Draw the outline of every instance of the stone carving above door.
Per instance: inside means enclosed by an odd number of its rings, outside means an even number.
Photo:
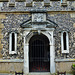
[[[32,22],[45,22],[46,20],[46,13],[32,13]]]
[[[44,29],[47,28],[56,28],[58,25],[54,22],[48,19],[47,20],[43,22],[43,20],[41,23],[39,19],[39,22],[32,22],[32,20],[30,19],[28,20],[23,22],[20,26],[23,28],[32,28],[30,29],[34,28],[32,29],[37,28],[37,29],[40,28]],[[39,18],[41,19],[40,16]]]
[[[32,14],[32,18],[28,19],[28,20],[23,22],[23,23],[20,25],[23,28],[27,29],[27,28],[29,29],[30,28],[31,30],[34,30],[37,29],[37,30],[40,29],[41,30],[41,29],[44,29],[45,30],[46,28],[55,28],[58,25],[55,22],[51,21],[51,20],[47,19],[47,16],[46,16],[47,12],[43,10],[37,10],[35,11],[33,10],[31,11],[31,14]],[[42,28],[40,29],[40,28]]]

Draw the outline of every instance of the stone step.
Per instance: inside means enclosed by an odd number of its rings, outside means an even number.
[[[44,73],[46,72],[42,73],[41,72],[39,73],[30,73],[27,75],[58,75],[56,74]],[[72,74],[68,74],[68,73],[65,75],[74,75]]]
[[[45,73],[47,72],[41,73],[42,72],[38,73],[30,73],[27,75],[52,75],[49,73]]]

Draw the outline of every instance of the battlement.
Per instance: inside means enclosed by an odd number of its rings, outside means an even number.
[[[75,0],[37,0],[39,1],[35,0],[0,0],[0,11],[2,12],[3,11],[7,11],[5,12],[10,11],[31,11],[31,9],[45,9],[49,11],[75,11]]]

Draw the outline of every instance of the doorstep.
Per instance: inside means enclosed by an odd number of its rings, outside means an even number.
[[[44,73],[40,72],[38,73],[36,72],[32,72],[27,75],[51,75],[49,71],[49,73],[43,72]]]

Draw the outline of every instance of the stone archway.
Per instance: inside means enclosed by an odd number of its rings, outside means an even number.
[[[53,33],[54,29],[49,30],[51,31],[41,31],[40,33],[44,35],[48,38],[50,47],[50,73],[55,73],[55,61],[54,63],[55,55],[55,51],[54,40]],[[34,36],[34,32],[26,31],[22,34],[24,34],[24,73],[25,75],[29,73],[29,41],[32,36]],[[38,32],[37,31],[37,33],[38,33]]]

